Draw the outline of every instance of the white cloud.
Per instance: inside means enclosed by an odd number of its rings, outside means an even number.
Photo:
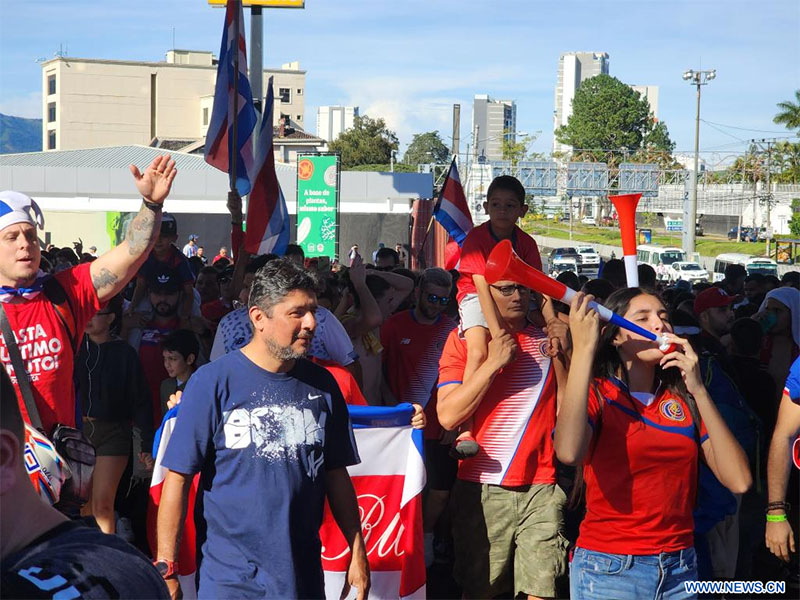
[[[23,95],[11,97],[5,97],[0,100],[0,113],[11,116],[27,118],[42,118],[42,99],[41,90]]]

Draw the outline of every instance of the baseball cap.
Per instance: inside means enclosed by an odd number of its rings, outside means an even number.
[[[160,230],[160,234],[166,236],[177,235],[177,222],[174,216],[169,213],[165,212],[162,215],[162,220]]]
[[[195,234],[190,234],[187,238],[191,241],[197,241],[199,238],[199,236]]]
[[[41,210],[34,200],[28,196],[19,192],[9,190],[0,192],[0,230],[12,225],[20,223],[26,223],[43,230],[44,228],[44,218]]]
[[[734,297],[729,295],[722,289],[718,287],[711,287],[698,294],[694,301],[693,310],[694,314],[698,316],[708,309],[713,308],[728,306],[734,301]]]
[[[152,272],[148,278],[147,282],[149,292],[162,293],[174,293],[179,291],[181,286],[178,275],[174,270],[166,268],[161,268]]]

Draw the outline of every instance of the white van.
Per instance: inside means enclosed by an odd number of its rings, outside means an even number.
[[[760,257],[739,253],[725,253],[717,256],[715,260],[713,272],[713,281],[718,282],[724,280],[724,272],[728,265],[733,264],[738,264],[744,266],[748,275],[759,273],[763,275],[772,275],[777,277],[778,273],[778,269],[776,261],[766,257]]]
[[[654,269],[661,263],[668,266],[675,262],[684,262],[688,260],[684,251],[678,247],[674,247],[647,244],[637,246],[637,260],[638,264],[646,264],[652,266]]]

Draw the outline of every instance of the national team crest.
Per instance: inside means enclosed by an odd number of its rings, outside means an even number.
[[[673,421],[680,422],[684,421],[686,417],[683,407],[676,399],[665,399],[660,404],[659,408],[662,415],[668,419]]]

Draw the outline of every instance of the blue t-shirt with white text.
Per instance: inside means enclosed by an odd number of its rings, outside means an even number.
[[[324,597],[319,530],[323,514],[326,470],[349,466],[359,462],[348,411],[334,378],[325,369],[301,358],[288,373],[272,373],[259,367],[238,350],[200,368],[188,382],[174,430],[163,459],[164,467],[183,474],[202,473],[195,515],[200,546],[198,595],[202,598],[245,597]]]

